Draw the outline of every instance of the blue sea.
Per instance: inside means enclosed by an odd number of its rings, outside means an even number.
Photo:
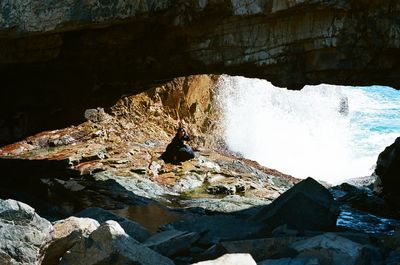
[[[300,91],[293,91],[273,86],[269,81],[240,77],[222,76],[219,81],[217,95],[223,114],[224,139],[231,150],[237,152],[266,166],[300,178],[311,177],[333,183],[339,183],[346,179],[371,175],[374,169],[378,155],[400,135],[400,92],[389,87],[377,86],[362,87],[340,86],[322,84],[317,86],[306,86]]]

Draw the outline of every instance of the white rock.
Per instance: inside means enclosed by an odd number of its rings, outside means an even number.
[[[240,253],[236,254],[226,254],[214,260],[204,261],[192,264],[193,265],[257,265],[256,263],[250,254],[244,253]]]

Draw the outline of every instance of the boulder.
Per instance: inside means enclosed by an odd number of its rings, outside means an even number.
[[[202,254],[202,258],[207,258],[206,254],[211,255],[211,257],[217,257],[229,253],[247,253],[251,254],[254,260],[258,262],[267,259],[274,259],[286,257],[293,257],[297,255],[297,252],[290,248],[288,246],[297,241],[304,239],[300,237],[282,237],[280,238],[266,238],[249,240],[233,241],[222,242],[216,245],[214,249],[210,249]]]
[[[104,223],[87,238],[83,238],[68,251],[61,259],[60,264],[63,265],[95,265],[105,264],[109,265],[124,264],[151,265],[173,265],[174,263],[169,259],[142,245],[137,241],[125,233],[121,226],[115,221],[109,220]]]
[[[280,259],[271,259],[265,260],[261,262],[257,263],[257,265],[320,265],[320,263],[317,259],[313,258],[284,258]]]
[[[261,210],[249,219],[254,221],[263,222],[269,225],[271,229],[281,225],[286,224],[296,229],[303,230],[325,230],[335,227],[337,218],[339,214],[339,209],[335,202],[330,192],[315,180],[311,178],[307,178],[294,186],[279,197],[270,204],[262,207]]]
[[[9,199],[7,200],[0,200],[0,264],[13,264],[11,265],[24,264],[37,265],[41,264],[44,254],[44,252],[52,238],[54,232],[53,227],[50,222],[36,214],[34,209],[28,205],[14,200]]]
[[[211,260],[199,262],[192,264],[193,265],[244,265],[257,265],[256,263],[250,254],[245,253],[245,254],[240,253],[238,254],[226,254],[214,260]]]
[[[97,229],[100,225],[96,220],[88,218],[69,217],[69,218],[62,220],[58,221],[53,224],[55,233],[53,240],[46,251],[46,254],[42,265],[57,265],[60,259],[70,248],[84,237],[88,237],[93,231]]]
[[[199,239],[200,235],[195,232],[187,232],[175,230],[168,230],[156,234],[146,240],[143,244],[148,247],[161,254],[165,256],[170,257],[178,253],[189,249],[193,243]]]
[[[344,264],[348,265],[357,264],[356,262],[361,258],[362,251],[363,249],[363,245],[354,242],[350,240],[332,233],[326,233],[321,235],[320,235],[295,242],[289,246],[298,252],[299,252],[298,258],[317,258],[323,264],[341,265]]]
[[[398,207],[400,206],[400,194],[399,190],[400,184],[400,137],[398,137],[393,144],[385,148],[385,150],[379,154],[376,165],[375,174],[377,177],[374,187],[375,192],[381,195],[390,202],[394,204]]]
[[[108,220],[113,220],[119,223],[126,233],[137,241],[142,242],[151,236],[150,235],[149,231],[138,223],[127,219],[123,217],[114,214],[101,208],[91,207],[93,208],[88,208],[76,214],[77,217],[83,217],[92,218],[96,220],[101,224]]]
[[[201,237],[198,242],[205,245],[212,245],[223,241],[240,240],[262,237],[266,235],[267,225],[255,221],[251,221],[228,215],[213,215],[211,216],[204,216],[181,220],[170,223],[161,227],[162,230],[168,230],[173,229],[183,231],[187,231],[201,233]]]

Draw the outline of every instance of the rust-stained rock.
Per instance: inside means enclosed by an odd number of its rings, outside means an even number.
[[[0,163],[8,167],[3,168],[14,181],[6,182],[11,191],[24,189],[31,194],[32,185],[39,185],[35,198],[40,197],[46,201],[71,200],[62,206],[68,215],[87,207],[119,208],[142,201],[142,198],[153,199],[163,202],[192,207],[200,206],[206,209],[227,212],[269,203],[294,184],[297,180],[280,172],[261,166],[256,162],[234,156],[224,149],[221,138],[223,129],[219,124],[218,104],[214,98],[215,78],[202,75],[179,78],[148,90],[139,94],[122,98],[105,114],[102,110],[94,109],[87,115],[92,118],[79,125],[51,131],[47,131],[31,136],[20,142],[0,148]],[[186,121],[193,140],[189,142],[197,154],[195,158],[177,165],[166,163],[159,158],[176,131],[177,124],[182,119]],[[51,180],[39,182],[39,178]],[[106,116],[106,118],[99,118],[95,115]]]

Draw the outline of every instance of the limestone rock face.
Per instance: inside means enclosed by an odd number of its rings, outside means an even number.
[[[397,61],[400,51],[400,26],[398,22],[400,5],[390,0],[354,1],[334,0],[277,1],[273,0],[253,1],[198,0],[182,1],[165,0],[161,1],[111,1],[93,0],[45,1],[5,0],[0,3],[0,68],[2,72],[3,95],[0,101],[0,112],[5,124],[17,123],[22,131],[5,130],[0,132],[6,136],[23,136],[23,131],[39,125],[44,120],[54,128],[79,120],[85,109],[109,105],[123,94],[130,94],[142,91],[150,85],[175,77],[201,73],[242,75],[267,79],[275,85],[298,89],[307,84],[327,83],[349,85],[381,84],[399,87],[398,78],[400,71]]]
[[[377,179],[375,183],[375,191],[379,194],[383,196],[393,204],[399,207],[400,205],[399,198],[400,200],[399,184],[400,186],[400,137],[398,137],[393,144],[385,148],[385,149],[378,157],[375,173],[377,175]]]
[[[286,224],[297,229],[316,230],[323,230],[335,227],[339,211],[338,207],[335,203],[332,196],[329,191],[320,184],[311,178],[307,178],[294,186],[279,197],[269,205],[263,207],[261,211],[249,219],[260,222],[264,222],[273,228],[283,224]]]
[[[53,227],[50,222],[42,218],[36,214],[34,209],[23,203],[11,199],[7,200],[0,200],[0,264],[20,265],[25,264],[40,265],[43,258],[44,251],[47,247],[53,236]]]
[[[63,265],[77,265],[114,264],[130,264],[151,265],[155,264],[166,265],[173,265],[174,263],[169,259],[148,248],[141,245],[135,240],[127,235],[118,223],[110,220],[102,225],[87,238],[82,238],[80,242],[75,245],[71,250],[62,257],[60,264]]]

